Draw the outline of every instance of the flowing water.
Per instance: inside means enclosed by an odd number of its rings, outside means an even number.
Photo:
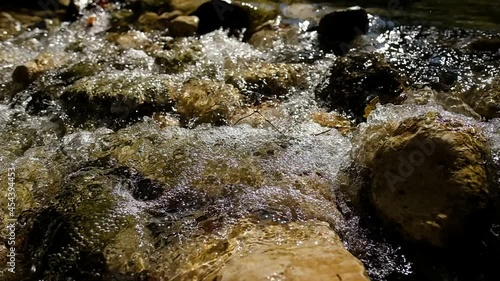
[[[227,35],[226,31],[216,31],[197,38],[186,38],[174,42],[178,51],[196,49],[195,58],[182,64],[180,70],[159,68],[151,49],[168,47],[172,40],[158,31],[135,31],[133,47],[125,47],[111,40],[107,31],[112,17],[109,12],[96,7],[77,21],[49,30],[35,28],[0,42],[0,169],[3,177],[9,167],[15,166],[18,198],[17,210],[45,210],[38,215],[40,239],[57,239],[73,246],[51,246],[43,243],[33,252],[44,253],[19,262],[31,271],[23,276],[58,270],[42,261],[51,260],[64,272],[66,264],[56,259],[72,259],[82,249],[102,247],[112,233],[136,232],[141,237],[135,252],[148,254],[160,253],[160,244],[181,243],[199,231],[200,225],[230,224],[243,217],[255,217],[261,221],[284,222],[315,219],[328,222],[340,235],[347,249],[363,261],[372,280],[481,280],[481,269],[473,277],[461,275],[460,271],[441,260],[424,261],[405,245],[385,235],[385,230],[368,219],[360,217],[338,197],[335,203],[340,170],[349,165],[358,144],[354,141],[367,125],[397,120],[435,110],[481,129],[492,144],[496,162],[500,160],[500,120],[481,121],[446,111],[440,104],[414,105],[380,105],[357,130],[346,133],[320,126],[311,119],[311,114],[324,111],[313,94],[337,56],[319,51],[316,32],[300,32],[292,41],[282,37],[267,48],[257,48]],[[500,4],[493,1],[429,1],[422,1],[391,13],[382,1],[364,1],[370,12],[370,32],[361,39],[354,52],[368,51],[382,54],[391,64],[408,78],[408,83],[418,88],[431,87],[443,90],[481,87],[500,75],[500,52],[474,52],[465,47],[479,37],[500,37]],[[287,89],[287,98],[274,104],[272,109],[260,108],[257,114],[251,110],[223,126],[202,125],[164,126],[151,114],[133,116],[130,111],[112,120],[77,111],[76,115],[50,96],[60,96],[74,81],[67,73],[76,64],[98,65],[98,70],[84,78],[89,85],[102,83],[102,79],[135,81],[149,77],[179,85],[193,78],[225,82],[229,73],[238,73],[258,62],[301,64],[306,70],[302,72],[303,85]],[[41,52],[51,57],[55,66],[26,87],[17,88],[10,77],[15,67],[36,58]],[[72,223],[83,230],[78,233],[68,225],[65,236],[46,227],[40,221],[60,218],[63,214],[87,212],[94,215],[75,218]],[[290,3],[280,3],[282,21],[305,31],[308,22],[289,11]],[[315,16],[345,4],[338,1],[335,6],[331,3],[313,4]],[[89,16],[94,16],[97,24],[90,28],[86,26]],[[168,193],[155,192],[155,186],[167,187]],[[146,194],[141,193],[140,186],[147,184],[151,188]],[[29,213],[23,212],[19,219],[31,220]],[[77,209],[73,209],[72,200],[80,202]],[[111,85],[126,88],[130,83]],[[143,91],[141,84],[131,91]]]

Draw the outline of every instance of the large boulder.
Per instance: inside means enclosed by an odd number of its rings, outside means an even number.
[[[368,197],[380,218],[405,237],[413,241],[443,247],[465,242],[470,243],[479,231],[481,219],[490,201],[490,177],[488,173],[490,157],[486,139],[478,130],[458,120],[451,120],[434,113],[428,113],[423,116],[409,118],[399,123],[365,130],[368,135],[358,149],[367,151],[372,148],[373,153],[364,158],[357,158],[372,171]]]
[[[337,234],[329,228],[328,224],[315,221],[280,224],[260,225],[248,220],[243,220],[229,229],[227,237],[217,239],[201,237],[184,246],[190,249],[177,249],[173,250],[179,253],[179,261],[188,255],[192,263],[182,265],[176,270],[183,273],[180,280],[191,280],[198,277],[207,280],[235,281],[240,280],[256,281],[273,279],[280,280],[347,280],[356,281],[369,280],[362,263],[345,249]]]
[[[479,114],[487,119],[498,118],[500,117],[500,77],[496,77],[490,84],[486,84],[484,87],[480,88],[476,87],[465,92],[461,93],[462,99],[474,109]]]
[[[240,89],[252,103],[259,103],[263,100],[270,99],[284,99],[293,87],[300,88],[305,87],[307,82],[305,78],[304,72],[306,68],[304,65],[296,64],[274,63],[251,63],[242,68],[229,71],[226,72],[227,81]]]
[[[339,57],[331,68],[329,74],[324,82],[317,87],[316,92],[316,98],[320,99],[330,109],[340,111],[349,115],[359,121],[362,120],[367,105],[376,98],[381,104],[390,103],[398,103],[403,100],[398,96],[403,92],[404,78],[379,55],[362,53],[360,54],[350,54],[343,57]]]

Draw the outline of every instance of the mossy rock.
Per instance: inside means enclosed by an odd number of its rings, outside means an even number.
[[[24,223],[26,250],[25,256],[31,259],[32,266],[29,274],[30,278],[58,279],[70,279],[101,280],[110,272],[104,252],[108,249],[107,258],[112,259],[113,253],[108,252],[110,247],[116,247],[119,234],[137,224],[136,218],[120,209],[120,204],[124,199],[112,190],[120,183],[121,179],[106,170],[91,168],[86,168],[70,175],[66,178],[64,187],[54,198],[52,204],[24,213],[20,218]],[[123,259],[121,263],[127,263]]]
[[[89,113],[94,115],[115,118],[124,121],[133,119],[137,117],[150,114],[156,111],[163,111],[170,110],[172,103],[170,96],[171,90],[173,86],[167,78],[160,76],[150,76],[144,77],[140,76],[118,75],[104,75],[100,77],[86,77],[79,80],[64,90],[60,97],[69,113],[73,117],[77,119],[84,118],[88,118]],[[80,115],[85,111],[85,116]]]

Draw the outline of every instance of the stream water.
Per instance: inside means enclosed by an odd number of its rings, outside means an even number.
[[[178,265],[173,249],[170,258],[163,249],[169,245],[187,243],[203,229],[223,237],[224,231],[217,225],[237,223],[240,218],[252,217],[261,222],[283,223],[293,221],[317,220],[326,222],[339,234],[345,247],[363,262],[372,280],[494,280],[486,273],[493,264],[473,260],[459,264],[440,254],[430,258],[394,237],[373,218],[361,217],[345,203],[338,191],[340,171],[352,163],[352,153],[359,144],[354,141],[365,126],[393,121],[436,111],[481,129],[490,143],[497,163],[500,159],[500,119],[480,120],[447,111],[440,103],[391,105],[378,105],[367,120],[342,131],[321,126],[311,118],[314,113],[327,111],[315,97],[315,88],[320,87],[337,57],[319,50],[316,32],[305,32],[310,15],[316,17],[338,7],[345,7],[353,1],[307,4],[312,13],[295,12],[293,4],[286,1],[277,6],[283,23],[299,30],[289,38],[285,36],[262,49],[241,41],[220,30],[205,35],[172,41],[159,30],[133,32],[133,39],[119,42],[109,30],[113,14],[99,7],[85,12],[79,20],[47,29],[33,28],[0,42],[0,168],[4,190],[4,178],[10,166],[16,169],[17,214],[19,222],[34,225],[29,238],[19,238],[18,274],[11,280],[96,280],[73,276],[69,263],[85,249],[109,249],[107,242],[115,235],[131,232],[138,241],[134,252],[147,256],[163,256],[164,262],[152,259],[144,261],[148,270]],[[392,12],[385,1],[358,1],[370,14],[370,32],[361,38],[351,53],[371,52],[381,54],[394,68],[407,77],[407,84],[416,89],[432,88],[445,93],[481,88],[499,78],[500,52],[478,52],[467,47],[478,38],[500,38],[500,2],[496,1],[420,1]],[[117,115],[105,116],[79,108],[77,103],[71,108],[52,97],[61,97],[81,77],[72,67],[82,64],[90,70],[84,77],[86,85],[104,85],[100,89],[137,93],[161,91],[165,80],[179,88],[187,81],[194,79],[227,82],[230,75],[238,75],[258,63],[280,63],[301,65],[300,85],[293,84],[288,87],[285,99],[271,99],[241,111],[220,127],[189,120],[181,125],[176,111],[120,111],[122,104],[116,106]],[[12,82],[15,67],[36,59],[41,53],[51,58],[53,66],[28,85],[22,87]],[[171,52],[195,49],[193,59],[179,60],[174,68],[159,67],[155,49],[168,47]],[[166,271],[167,280],[192,280],[172,277],[176,273]],[[61,234],[49,221],[63,221],[57,226],[67,233]],[[88,28],[88,17],[94,17],[96,24]],[[121,254],[106,253],[109,260]],[[174,120],[174,126],[165,125],[165,120]],[[17,236],[21,237],[24,229],[19,226]],[[256,91],[248,85],[241,90]],[[38,229],[38,237],[33,237],[33,229]],[[141,191],[141,186],[147,186],[148,192]],[[143,84],[135,81],[153,79]],[[100,258],[89,254],[88,260]]]

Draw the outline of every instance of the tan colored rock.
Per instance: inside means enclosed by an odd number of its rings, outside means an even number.
[[[306,86],[306,80],[302,73],[306,68],[302,65],[297,64],[275,63],[252,63],[232,73],[227,73],[226,75],[228,83],[232,84],[239,88],[243,93],[247,93],[248,98],[255,102],[260,102],[262,98],[269,99],[284,99],[292,87],[300,88]]]
[[[314,112],[311,117],[314,122],[324,127],[334,128],[342,132],[347,132],[352,130],[355,126],[351,121],[337,113],[333,112]]]
[[[137,24],[139,29],[144,31],[159,30],[164,30],[167,26],[168,21],[162,18],[156,13],[152,12],[146,12],[140,16],[137,21]]]
[[[184,14],[188,14],[194,11],[202,4],[206,2],[209,2],[209,0],[169,0],[168,2],[170,7],[174,10],[178,10],[183,12]]]
[[[44,72],[54,67],[55,67],[55,63],[51,55],[46,53],[41,53],[32,61],[27,62],[23,65],[17,66],[14,70],[12,74],[12,78],[15,83],[19,83],[25,85],[29,84],[35,80]]]
[[[493,81],[482,88],[476,88],[466,91],[461,94],[464,101],[468,104],[478,113],[482,116],[488,119],[496,118],[500,117],[500,77],[496,77]]]
[[[242,103],[242,97],[238,90],[232,85],[204,80],[191,80],[184,84],[180,92],[176,93],[173,98],[176,102],[177,111],[181,117],[181,123],[186,125],[192,123],[197,124],[204,123],[221,124],[225,123]]]
[[[168,29],[171,36],[176,37],[187,37],[195,35],[198,27],[199,22],[199,18],[195,16],[178,16],[168,23]]]
[[[326,280],[352,280],[369,280],[362,263],[353,256],[344,248],[340,239],[325,223],[312,222],[310,223],[291,223],[287,225],[271,225],[262,229],[256,228],[247,231],[241,237],[246,240],[242,244],[242,250],[231,256],[226,264],[217,275],[217,280],[226,281],[248,280],[246,281],[273,280],[315,280],[319,281]]]
[[[267,50],[270,48],[274,47],[275,44],[282,42],[288,45],[294,45],[299,43],[299,30],[294,27],[284,27],[269,25],[267,25],[262,27],[251,36],[248,42],[250,44],[256,48],[262,50]]]
[[[187,259],[191,262],[179,264],[179,268],[175,268],[177,280],[209,280],[230,281],[243,280],[247,281],[282,280],[313,280],[317,281],[344,280],[356,281],[369,280],[362,263],[346,250],[337,234],[329,228],[328,224],[320,222],[294,222],[285,224],[267,225],[261,225],[243,220],[232,228],[225,239],[201,238],[183,247],[193,248],[193,251],[181,250],[184,254],[189,253]],[[184,260],[183,254],[178,260]]]
[[[28,27],[42,21],[44,20],[40,16],[27,15],[26,13],[12,12],[7,13],[7,12],[0,11],[0,41],[8,39],[13,37],[25,31]]]
[[[380,142],[372,162],[367,163],[372,172],[371,189],[371,199],[380,217],[406,237],[414,241],[421,241],[436,246],[442,247],[466,241],[475,228],[478,217],[486,207],[489,197],[488,172],[488,147],[485,139],[478,130],[458,121],[442,119],[438,114],[428,113],[427,115],[415,118],[410,118],[402,122]]]
[[[256,106],[243,108],[237,111],[235,115],[231,119],[231,124],[236,125],[247,124],[255,128],[264,128],[273,129],[271,124],[277,123],[279,119],[285,118],[285,114],[282,109],[278,108],[278,103],[272,101],[268,101],[263,103]]]
[[[161,128],[169,127],[174,126],[178,126],[180,125],[180,121],[175,117],[168,113],[153,113],[152,118],[160,127]]]
[[[108,34],[108,39],[116,43],[120,47],[124,49],[143,49],[147,48],[153,44],[144,33],[139,31],[128,31],[127,33],[117,34]]]

